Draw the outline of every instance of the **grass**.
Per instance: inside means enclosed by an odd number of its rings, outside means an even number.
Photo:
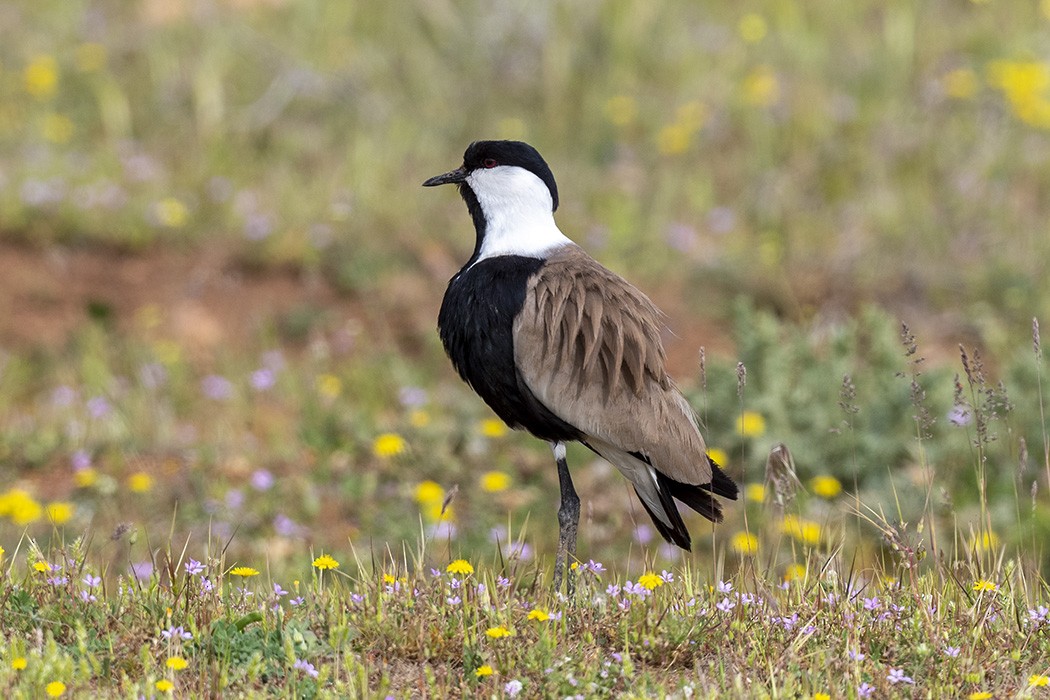
[[[694,8],[671,2],[548,3],[497,9],[480,3],[44,2],[0,8],[0,256],[14,245],[65,266],[69,250],[105,251],[113,262],[176,252],[218,263],[227,290],[245,276],[328,293],[269,313],[242,334],[222,335],[223,315],[189,314],[183,301],[114,300],[107,282],[90,288],[77,328],[62,344],[0,346],[0,687],[5,696],[312,696],[1039,697],[1049,693],[1050,438],[1045,401],[1048,363],[1034,319],[1049,314],[1050,66],[1044,59],[1050,4],[771,2]],[[461,147],[479,137],[527,138],[550,159],[563,194],[558,223],[604,262],[679,307],[671,323],[692,342],[695,320],[717,318],[723,330],[677,380],[702,417],[709,445],[744,490],[719,528],[692,517],[693,553],[662,546],[622,478],[581,448],[568,455],[584,506],[575,598],[550,591],[557,486],[547,447],[507,431],[451,373],[432,329],[434,300],[473,242],[460,201],[418,189],[422,179],[456,165]],[[63,287],[18,287],[0,278],[12,315],[55,304]]]

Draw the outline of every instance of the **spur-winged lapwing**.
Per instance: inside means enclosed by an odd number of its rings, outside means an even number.
[[[557,464],[562,498],[558,514],[560,534],[554,581],[559,586],[567,557],[574,556],[580,505],[567,467],[565,442],[577,440],[617,467],[630,482],[662,537],[688,551],[691,539],[676,505],[675,498],[716,523],[722,519],[720,504],[712,494],[736,500],[737,486],[708,456],[695,414],[665,371],[661,313],[643,293],[590,257],[559,230],[552,215],[558,206],[558,190],[550,168],[533,146],[517,141],[478,141],[467,147],[462,167],[423,182],[424,186],[457,184],[477,230],[473,255],[450,281],[440,309],[438,328],[446,351],[459,374],[511,428],[524,429],[551,444]]]

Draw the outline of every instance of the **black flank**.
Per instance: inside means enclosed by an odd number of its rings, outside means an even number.
[[[438,319],[439,332],[447,354],[460,375],[509,427],[526,430],[547,441],[572,441],[583,437],[577,429],[558,418],[539,402],[521,379],[514,362],[513,322],[524,305],[528,281],[545,263],[541,259],[519,256],[498,256],[467,265],[450,281],[444,297]]]

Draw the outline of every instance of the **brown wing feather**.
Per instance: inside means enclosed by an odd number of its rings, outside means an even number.
[[[627,451],[646,455],[657,470],[684,484],[708,484],[712,478],[705,445],[692,411],[665,371],[665,355],[659,333],[664,324],[661,313],[644,294],[594,260],[573,244],[555,253],[530,281],[526,304],[515,322],[515,358],[523,379],[535,396],[554,414],[586,433]]]

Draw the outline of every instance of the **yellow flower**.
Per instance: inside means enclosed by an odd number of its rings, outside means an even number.
[[[974,582],[972,586],[973,590],[979,592],[994,592],[998,590],[998,586],[993,582],[983,579]]]
[[[757,437],[762,436],[765,432],[765,419],[761,414],[751,411],[745,411],[737,418],[736,425],[736,432],[743,437]]]
[[[158,680],[155,684],[156,689],[161,692],[171,692],[174,688],[174,684],[171,680],[163,679],[162,680]]]
[[[79,45],[76,49],[74,59],[78,70],[86,73],[98,71],[105,67],[107,59],[107,51],[105,46],[98,43],[90,42]]]
[[[187,222],[189,213],[185,204],[175,197],[167,197],[155,203],[154,210],[157,222],[168,228],[182,228]]]
[[[511,636],[513,633],[504,626],[500,625],[495,627],[488,628],[485,633],[490,639],[500,639]]]
[[[405,452],[407,448],[407,443],[400,435],[393,433],[385,433],[376,437],[372,447],[374,455],[380,458],[390,458],[401,454]]]
[[[413,409],[408,416],[410,425],[415,428],[423,428],[430,424],[431,420],[430,414],[425,409]]]
[[[807,569],[805,565],[796,563],[787,567],[784,577],[785,581],[799,580],[804,579],[807,573]]]
[[[804,544],[813,545],[819,544],[822,535],[820,525],[813,521],[800,518],[794,514],[790,514],[785,516],[781,524],[781,531]]]
[[[168,340],[158,340],[153,347],[154,354],[160,363],[167,366],[172,366],[178,363],[182,357],[182,349],[176,342]]]
[[[73,121],[68,117],[64,115],[56,113],[52,113],[45,116],[41,128],[41,134],[45,140],[59,145],[67,143],[71,140],[75,129]]]
[[[24,82],[26,91],[31,95],[39,99],[47,99],[53,96],[56,92],[59,74],[57,61],[51,55],[37,55],[27,66],[24,73]]]
[[[239,566],[230,570],[229,573],[233,575],[247,578],[259,575],[259,571],[251,567]]]
[[[745,77],[742,88],[745,101],[755,106],[766,107],[775,103],[779,98],[780,93],[779,84],[773,71],[767,66],[760,66]]]
[[[1045,687],[1050,686],[1050,676],[1039,674],[1034,674],[1029,676],[1028,681],[1028,685],[1031,687]]]
[[[968,99],[974,96],[978,90],[979,86],[976,74],[972,70],[965,68],[959,68],[948,73],[943,77],[944,90],[947,95],[953,98],[960,99]]]
[[[510,477],[504,472],[494,470],[486,472],[481,476],[480,483],[482,490],[491,493],[497,493],[507,490],[510,484]]]
[[[751,556],[757,553],[759,544],[758,539],[754,534],[747,532],[738,532],[733,535],[731,539],[731,546],[734,551],[743,556]]]
[[[98,475],[97,471],[91,467],[87,467],[74,473],[74,482],[78,488],[88,488],[96,483]]]
[[[316,568],[323,571],[323,570],[334,569],[339,566],[339,562],[329,555],[323,553],[323,555],[313,560],[312,564]]]
[[[0,517],[9,517],[13,523],[19,526],[25,526],[41,518],[44,511],[43,507],[25,490],[16,488],[0,494]]]
[[[605,112],[607,117],[612,124],[618,127],[625,127],[633,123],[637,116],[637,104],[633,97],[625,95],[618,95],[609,99],[605,105]]]
[[[443,521],[452,522],[455,520],[455,513],[451,506],[442,507],[443,503],[439,501],[435,501],[427,504],[423,504],[423,513],[424,517],[427,522],[435,523]]]
[[[831,700],[831,696],[826,693],[819,692],[815,693],[811,696],[811,700]]]
[[[643,586],[650,591],[665,584],[662,577],[651,572],[649,572],[639,577],[638,584]]]
[[[535,608],[529,612],[526,619],[542,622],[548,621],[550,616],[547,612],[538,608]]]
[[[53,697],[58,697],[64,694],[67,685],[59,681],[52,681],[45,686],[45,691],[48,696]]]
[[[1,560],[3,556],[6,552],[6,551],[1,545],[0,548],[0,558]]]
[[[477,678],[481,678],[491,676],[494,672],[491,666],[486,664],[481,666],[476,669],[475,674]]]
[[[841,493],[842,489],[842,485],[840,481],[833,476],[827,475],[819,475],[812,478],[809,483],[811,490],[818,496],[825,499],[832,499]]]
[[[970,548],[975,550],[979,553],[997,549],[1000,545],[1000,540],[997,534],[991,531],[986,531],[971,537],[969,544]]]
[[[324,397],[330,400],[337,398],[340,394],[342,390],[342,381],[338,376],[328,373],[317,376],[317,388],[319,393]]]
[[[52,567],[47,561],[39,560],[33,564],[33,568],[37,571],[43,573],[52,572]]]
[[[767,35],[767,24],[765,20],[762,16],[755,13],[748,13],[741,18],[738,24],[738,32],[740,36],[746,43],[753,44],[760,42]]]
[[[153,488],[154,481],[152,476],[145,472],[139,471],[130,475],[127,480],[127,485],[130,490],[135,493],[147,493]]]
[[[444,498],[444,489],[438,484],[431,480],[427,480],[418,484],[415,491],[415,498],[418,503],[425,505],[436,503],[440,504]]]
[[[383,573],[383,580],[385,584],[392,585],[396,583],[407,584],[407,577],[402,577],[398,578],[393,575],[388,573]]]
[[[457,559],[450,563],[446,568],[446,572],[466,576],[474,573],[474,568],[466,559]]]
[[[11,664],[11,668],[17,671],[24,670],[27,666],[27,658],[19,656],[12,659]]]
[[[681,154],[688,150],[692,140],[692,131],[688,126],[677,123],[673,123],[663,127],[658,133],[657,138],[657,147],[660,153],[668,156]]]
[[[49,519],[56,525],[61,525],[69,521],[72,517],[76,508],[71,502],[58,501],[47,504],[46,511]]]
[[[745,486],[744,491],[745,499],[752,502],[761,503],[765,501],[766,491],[765,485],[760,483],[752,483]]]
[[[706,453],[710,460],[721,467],[727,466],[729,458],[728,454],[723,450],[719,448],[709,448]]]
[[[1017,118],[1026,123],[1041,128],[1050,128],[1050,65],[1041,62],[1009,61],[1001,60],[990,63],[988,67],[989,82],[1002,91]]]
[[[972,693],[967,696],[969,700],[990,700],[994,697],[992,693],[987,691],[978,691]]]
[[[487,418],[479,422],[478,426],[480,431],[484,436],[492,438],[500,438],[507,434],[508,428],[504,422],[495,418]]]
[[[177,671],[187,668],[189,664],[187,660],[180,656],[175,656],[167,659],[166,666],[170,669]]]

